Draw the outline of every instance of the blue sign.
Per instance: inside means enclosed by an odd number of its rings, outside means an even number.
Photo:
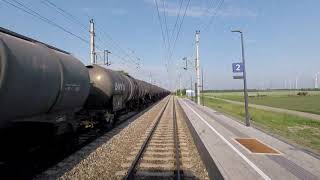
[[[232,68],[234,73],[243,72],[244,70],[243,63],[232,63]]]

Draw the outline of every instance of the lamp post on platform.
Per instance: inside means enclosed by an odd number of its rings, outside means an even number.
[[[244,90],[245,109],[245,122],[246,126],[250,126],[250,117],[248,107],[248,98],[247,85],[246,74],[245,57],[244,49],[243,36],[243,32],[239,30],[233,30],[230,32],[239,33],[240,33],[241,37],[241,43],[242,55],[243,71]]]

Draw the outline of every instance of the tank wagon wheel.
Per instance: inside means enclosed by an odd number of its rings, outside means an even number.
[[[111,128],[109,129],[113,128],[114,124],[115,126],[115,115],[107,113],[104,118],[105,122],[107,126],[107,128]]]
[[[95,116],[94,120],[98,122],[99,122],[98,125],[99,126],[103,128],[107,128],[109,129],[113,128],[113,127],[115,123],[115,115],[111,113],[107,112],[105,113],[99,113],[99,114]]]

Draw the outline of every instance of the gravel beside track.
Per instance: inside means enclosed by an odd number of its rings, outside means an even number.
[[[150,132],[156,121],[156,117],[160,115],[161,110],[169,100],[170,95],[152,107],[137,115],[138,119],[134,117],[130,119],[83,148],[35,178],[38,179],[123,179],[126,175],[128,168],[132,163],[138,153],[140,147],[144,140]],[[159,121],[159,127],[166,129],[155,134],[154,142],[150,141],[150,147],[152,150],[143,155],[145,159],[142,163],[139,163],[138,169],[140,173],[140,179],[149,179],[156,176],[156,179],[172,179],[175,166],[175,161],[173,128],[173,103],[175,103],[176,117],[177,121],[179,148],[180,167],[183,172],[184,179],[209,179],[208,174],[195,145],[193,139],[186,123],[186,117],[182,109],[177,101],[173,101],[171,95],[171,99],[163,115],[163,122]],[[162,152],[164,156],[153,156],[158,152],[162,151],[161,147],[167,149]],[[165,170],[157,174],[159,167]],[[165,142],[161,142],[163,138]],[[150,169],[154,171],[150,173]]]
[[[131,145],[137,143],[141,135],[145,133],[148,127],[153,123],[152,121],[157,115],[160,110],[165,104],[168,98],[168,97],[155,104],[151,109],[147,109],[141,113],[118,126],[111,131],[100,137],[98,139],[84,147],[64,160],[35,178],[36,179],[120,179],[115,174],[118,169],[120,169],[122,163],[126,161],[126,157],[132,150]]]

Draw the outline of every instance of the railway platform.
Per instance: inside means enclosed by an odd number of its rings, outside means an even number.
[[[240,123],[218,112],[206,107],[200,106],[189,100],[185,99],[179,99],[179,103],[188,118],[188,124],[196,141],[201,156],[206,166],[210,176],[214,179],[235,179],[239,180],[246,179],[291,179],[320,179],[320,157],[292,145],[286,143],[253,127],[247,127]]]

